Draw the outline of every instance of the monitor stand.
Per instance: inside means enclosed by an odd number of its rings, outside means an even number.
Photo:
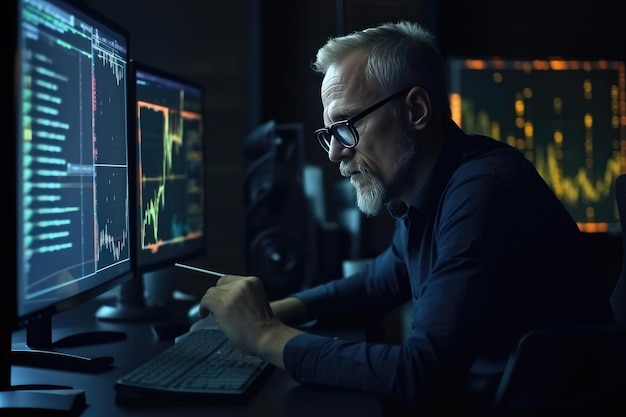
[[[0,391],[0,415],[4,415],[5,412],[13,416],[55,416],[59,417],[64,416],[80,416],[83,411],[86,407],[86,398],[84,390],[62,387],[52,386],[14,386],[7,390]]]
[[[113,356],[89,357],[60,352],[53,349],[63,347],[73,347],[121,341],[126,339],[126,334],[122,332],[100,330],[73,334],[52,342],[52,333],[51,316],[29,322],[26,332],[26,349],[11,349],[10,363],[15,366],[24,366],[90,373],[97,373],[111,368],[114,360]]]
[[[43,384],[29,384],[11,385],[11,367],[13,363],[13,356],[5,353],[11,351],[12,332],[4,326],[0,326],[0,348],[2,353],[0,357],[0,415],[25,416],[79,416],[86,407],[85,391],[68,386]]]
[[[172,312],[165,307],[156,305],[152,306],[146,304],[144,290],[144,282],[142,274],[136,274],[129,280],[121,284],[116,305],[104,305],[100,307],[96,313],[96,318],[104,321],[125,322],[154,322],[166,320],[172,317]]]

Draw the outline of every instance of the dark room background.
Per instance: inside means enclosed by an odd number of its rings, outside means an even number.
[[[206,87],[208,94],[206,105],[207,135],[210,150],[207,158],[208,196],[210,207],[208,223],[209,250],[196,264],[214,270],[244,274],[246,237],[242,207],[242,141],[253,128],[270,119],[283,123],[301,123],[304,134],[304,157],[307,162],[322,167],[327,185],[339,178],[337,167],[329,162],[311,133],[322,123],[319,90],[320,78],[308,67],[317,49],[328,37],[384,22],[405,19],[423,22],[439,37],[442,50],[447,54],[587,57],[624,59],[626,54],[625,17],[618,12],[618,0],[527,0],[523,1],[477,0],[472,2],[453,0],[242,0],[219,1],[182,0],[83,0],[89,5],[128,29],[131,36],[130,52],[135,59],[196,80]],[[392,221],[385,216],[364,220],[362,238],[364,243],[362,256],[372,256],[387,243]],[[591,239],[610,276],[621,263],[621,239]]]

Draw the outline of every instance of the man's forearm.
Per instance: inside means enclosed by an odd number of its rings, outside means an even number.
[[[297,297],[288,297],[283,299],[272,301],[270,304],[274,316],[287,325],[295,325],[303,323],[311,319],[308,315],[306,307]]]
[[[283,351],[287,342],[297,335],[304,333],[297,329],[289,327],[281,322],[280,320],[274,320],[261,335],[258,340],[256,348],[254,353],[258,356],[279,368],[284,369]]]

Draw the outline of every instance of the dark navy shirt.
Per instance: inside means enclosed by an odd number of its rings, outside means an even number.
[[[403,202],[392,202],[387,208],[397,220],[392,242],[364,271],[295,294],[306,306],[313,318],[340,316],[345,313],[385,311],[408,302],[412,304],[412,325],[410,334],[401,345],[347,340],[310,334],[299,335],[288,342],[282,355],[288,374],[299,381],[360,390],[381,394],[409,408],[439,407],[445,404],[483,405],[491,399],[507,358],[524,332],[532,328],[555,324],[612,322],[608,288],[591,265],[586,241],[572,218],[529,161],[517,150],[501,142],[480,135],[467,135],[451,122],[440,157],[427,181],[408,207]]]

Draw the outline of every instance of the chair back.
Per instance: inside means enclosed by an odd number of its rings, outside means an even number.
[[[624,376],[626,376],[626,329],[614,325],[600,326],[584,326],[559,327],[531,330],[521,339],[516,350],[507,365],[495,398],[496,416],[520,416],[579,415],[599,415],[605,416],[624,415]],[[617,407],[619,413],[612,412]]]
[[[523,336],[507,364],[495,398],[495,416],[519,416],[583,415],[622,416],[625,412],[624,403],[626,368],[626,174],[618,177],[615,182],[615,196],[621,225],[622,247],[622,266],[619,276],[609,298],[616,325],[576,325],[531,330]]]

